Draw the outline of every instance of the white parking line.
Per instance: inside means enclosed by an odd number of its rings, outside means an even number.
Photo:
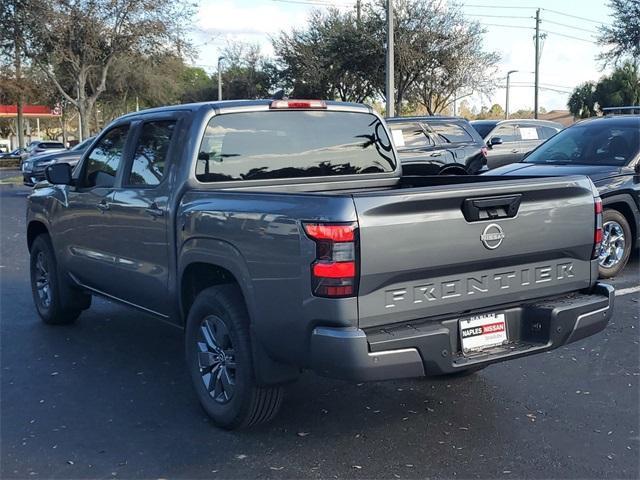
[[[615,296],[621,296],[630,294],[638,292],[640,292],[640,285],[638,285],[638,286],[625,288],[616,290],[615,292]]]

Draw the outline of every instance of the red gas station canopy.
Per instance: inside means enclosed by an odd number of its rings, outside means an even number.
[[[52,107],[41,105],[24,105],[23,110],[24,117],[43,118],[59,117],[62,113],[60,107]],[[0,105],[0,118],[13,118],[17,117],[17,105]]]

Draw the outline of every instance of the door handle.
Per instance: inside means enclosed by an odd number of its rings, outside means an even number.
[[[110,208],[110,204],[105,200],[103,200],[96,205],[99,210],[103,212],[108,211]]]
[[[442,156],[442,152],[435,152],[430,154],[431,157],[437,157]]]
[[[161,209],[156,205],[158,204],[152,203],[149,208],[145,208],[145,213],[149,215],[154,218],[162,217],[164,215],[165,211]]]
[[[512,148],[511,153],[518,153],[519,150],[517,149],[513,149]]]

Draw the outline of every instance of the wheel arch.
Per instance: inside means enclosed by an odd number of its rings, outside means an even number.
[[[39,220],[33,220],[28,223],[27,229],[27,243],[28,249],[30,252],[34,241],[39,235],[44,234],[49,235],[49,230],[46,224]]]
[[[179,309],[185,326],[189,309],[199,292],[206,288],[223,284],[233,284],[237,285],[245,303],[249,317],[250,326],[254,323],[258,317],[255,302],[254,287],[244,258],[238,249],[226,242],[221,240],[197,238],[187,241],[181,251],[179,258],[179,283],[177,291],[179,296]],[[256,329],[250,327],[252,352],[254,357],[254,372],[259,385],[272,385],[294,381],[298,376],[299,372],[295,367],[283,364],[272,359],[266,351],[256,333]]]
[[[468,175],[468,171],[462,165],[456,164],[451,164],[445,166],[441,168],[438,174],[441,175]]]
[[[626,195],[617,195],[603,198],[603,207],[606,209],[612,209],[617,211],[624,216],[631,229],[632,235],[632,246],[637,248],[638,244],[639,229],[638,222],[638,211],[630,197]]]

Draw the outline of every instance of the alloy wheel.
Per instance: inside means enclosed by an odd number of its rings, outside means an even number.
[[[217,403],[226,404],[232,399],[236,384],[236,372],[235,353],[229,331],[223,320],[216,316],[208,316],[201,323],[197,342],[199,371],[204,385],[209,394]]]
[[[623,259],[625,251],[625,240],[624,231],[621,225],[615,221],[606,221],[603,226],[603,237],[600,248],[599,257],[599,263],[602,268],[611,268],[615,266]]]
[[[35,271],[35,284],[38,297],[40,304],[45,308],[49,308],[51,304],[51,287],[49,279],[49,271],[47,259],[43,251],[39,251],[36,258]]]

